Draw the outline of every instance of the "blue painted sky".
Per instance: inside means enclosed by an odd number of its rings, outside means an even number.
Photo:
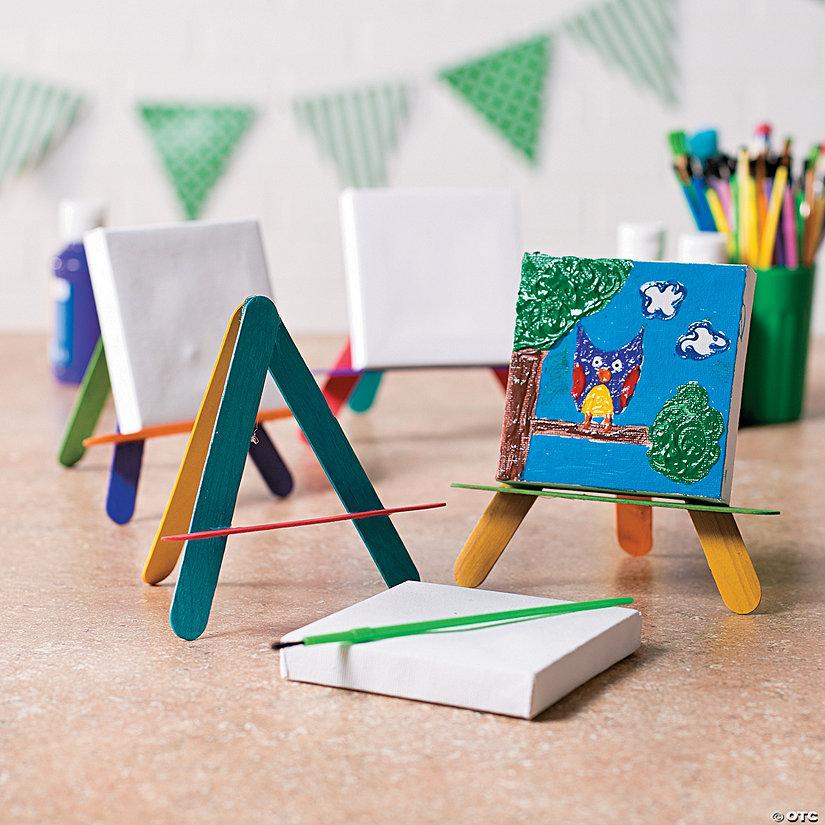
[[[740,318],[746,267],[666,263],[635,262],[623,288],[600,313],[581,320],[594,345],[603,349],[619,349],[644,326],[644,362],[636,391],[627,408],[615,418],[615,425],[650,425],[666,400],[688,381],[697,381],[707,390],[711,406],[722,414],[725,424],[721,458],[704,479],[693,484],[677,484],[650,468],[646,457],[647,447],[547,436],[533,436],[521,481],[622,490],[638,490],[667,495],[720,498],[733,374],[739,343]],[[575,328],[550,349],[545,358],[536,413],[538,417],[578,422],[582,419],[570,394],[576,337]],[[685,359],[676,354],[676,342],[692,323],[706,320],[730,339],[730,349],[702,360]],[[640,286],[650,281],[679,281],[688,291],[675,316],[669,320],[645,318]]]

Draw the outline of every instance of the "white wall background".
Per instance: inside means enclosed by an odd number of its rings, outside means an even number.
[[[85,115],[41,168],[6,185],[0,193],[0,329],[46,329],[51,321],[48,284],[50,254],[57,248],[56,203],[65,196],[102,196],[109,202],[111,225],[178,220],[178,205],[134,109],[136,99],[252,102],[261,112],[205,208],[203,218],[260,217],[280,308],[289,326],[300,331],[344,330],[346,315],[337,216],[336,170],[320,160],[314,143],[295,125],[287,103],[292,94],[321,92],[363,82],[410,77],[420,83],[409,125],[388,170],[394,185],[508,185],[520,192],[525,247],[559,254],[612,255],[617,221],[662,218],[671,230],[671,249],[677,232],[691,229],[687,210],[670,172],[664,133],[673,128],[719,125],[727,149],[746,140],[757,120],[770,118],[780,134],[793,133],[799,150],[825,135],[825,4],[809,0],[680,0],[678,55],[682,74],[680,105],[672,111],[563,35],[558,40],[547,88],[548,105],[539,166],[532,170],[434,76],[440,68],[556,26],[567,15],[588,6],[588,0],[128,0],[5,0],[0,28],[0,68],[57,80],[89,95]],[[825,290],[818,290],[816,325],[825,334]]]

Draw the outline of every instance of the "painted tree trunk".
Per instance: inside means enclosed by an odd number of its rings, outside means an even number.
[[[531,423],[534,416],[537,403],[542,366],[546,351],[530,348],[515,350],[511,361],[503,424],[500,457],[497,479],[504,481],[510,481],[518,479],[524,468],[530,441]]]

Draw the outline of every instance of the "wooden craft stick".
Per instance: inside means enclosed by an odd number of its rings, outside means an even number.
[[[83,440],[83,446],[87,447],[105,444],[118,444],[136,441],[144,441],[150,438],[189,433],[194,425],[194,421],[189,420],[151,426],[131,433],[124,434],[117,432],[88,437]],[[260,410],[256,418],[257,423],[293,417],[288,408]]]
[[[509,367],[493,367],[492,369],[495,376],[498,381],[501,385],[505,393],[507,389],[507,385],[509,374]]]
[[[83,440],[93,432],[104,407],[110,391],[110,383],[103,342],[99,339],[88,365],[66,425],[59,450],[58,457],[61,464],[68,467],[73,465],[81,459],[85,452]]]
[[[144,441],[136,441],[114,446],[106,500],[106,513],[116,524],[124,524],[131,520],[134,513],[138,486],[141,470],[144,445]]]
[[[621,548],[631,556],[641,556],[647,554],[653,547],[653,509],[649,507],[630,504],[616,503],[616,525],[617,539]]]
[[[623,497],[606,494],[599,494],[530,487],[523,487],[458,483],[451,483],[451,487],[465,489],[494,492],[498,494],[534,497],[544,497],[607,503],[619,503],[643,507],[697,510],[718,513],[757,515],[779,515],[781,511],[773,509],[736,507],[713,503],[703,504],[691,501],[649,499],[640,497]]]
[[[510,496],[496,492],[466,542],[454,564],[454,579],[458,585],[469,587],[476,587],[482,584],[513,536],[535,501],[535,497],[521,496]]]
[[[364,372],[353,389],[348,400],[348,406],[354,412],[360,414],[367,412],[372,406],[383,378],[383,372],[379,371],[369,370]]]
[[[359,512],[281,522],[244,526],[233,527],[189,533],[175,536],[163,536],[162,541],[182,541],[201,540],[214,537],[244,534],[288,528],[317,525],[384,516],[394,514],[438,508],[446,506],[446,502],[429,504],[413,505]]]
[[[356,385],[361,377],[361,373],[336,375],[335,370],[352,370],[350,340],[348,338],[335,363],[332,373],[322,387],[322,393],[332,413],[337,416],[343,406],[347,401]]]
[[[278,497],[286,497],[292,492],[294,485],[293,477],[262,424],[258,421],[248,449],[249,455],[271,492]]]
[[[187,443],[186,449],[169,499],[142,572],[142,580],[149,584],[157,584],[166,578],[173,571],[183,548],[183,543],[161,542],[162,536],[186,531],[189,526],[199,487],[203,468],[208,451],[240,325],[242,307],[238,307],[230,319],[216,362]]]
[[[733,515],[728,513],[713,513],[692,510],[690,514],[716,585],[725,604],[731,611],[740,614],[750,613],[757,608],[761,599],[761,586]]]
[[[281,321],[273,302],[262,296],[254,296],[244,303],[234,350],[217,413],[210,428],[212,435],[189,528],[194,533],[231,520],[246,454],[246,448],[254,426],[255,412],[268,368],[346,509],[352,513],[384,507],[307,367]],[[170,613],[170,622],[175,633],[183,639],[196,639],[207,625],[227,538],[223,536],[204,540],[192,554],[185,550]],[[385,516],[353,522],[388,586],[420,577],[390,519]],[[178,547],[179,543],[170,541],[167,546]]]

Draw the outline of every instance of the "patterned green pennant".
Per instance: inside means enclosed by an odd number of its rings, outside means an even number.
[[[536,162],[544,109],[544,87],[552,53],[552,44],[550,35],[542,35],[441,72],[440,76],[494,127],[516,149],[522,153],[532,162]]]
[[[0,73],[0,185],[7,178],[37,164],[54,144],[62,137],[75,118],[81,103],[81,97],[66,89],[17,76]]]
[[[667,105],[674,105],[677,101],[676,85],[678,70],[673,48],[676,37],[675,12],[675,0],[609,0],[571,18],[565,25],[566,30],[582,45],[594,49],[609,66],[618,68],[625,72],[636,85],[650,89]]]
[[[334,162],[343,186],[365,187],[380,186],[387,184],[387,158],[398,142],[400,129],[408,118],[408,88],[402,84],[386,84],[293,100],[293,109],[299,124],[313,136],[323,156]]]
[[[251,124],[255,113],[251,107],[227,106],[142,104],[138,107],[141,116],[147,126],[187,218],[197,219],[210,192],[222,174],[237,143]]]

